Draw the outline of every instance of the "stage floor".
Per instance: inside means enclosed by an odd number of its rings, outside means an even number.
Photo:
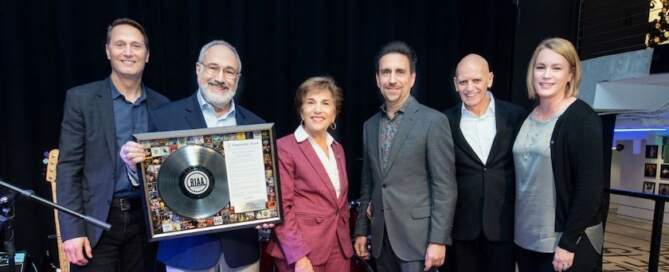
[[[651,225],[651,221],[616,215],[614,211],[609,213],[605,236],[603,270],[606,271],[647,271],[650,245]],[[661,251],[659,259],[659,271],[665,271],[669,272],[669,224],[664,224],[663,229]]]

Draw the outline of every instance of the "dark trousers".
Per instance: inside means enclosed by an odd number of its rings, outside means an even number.
[[[552,263],[554,257],[554,253],[542,253],[529,250],[516,246],[516,255],[518,266],[520,272],[552,272],[554,271]],[[575,251],[574,260],[571,268],[566,271],[581,272],[601,271],[601,265],[598,264],[601,260],[600,255],[595,250],[587,237],[583,236],[580,240]]]
[[[155,245],[147,243],[146,229],[139,199],[133,200],[128,204],[121,205],[118,199],[114,199],[107,221],[112,226],[110,230],[104,232],[92,251],[93,257],[86,266],[81,266],[71,265],[72,271],[99,271],[106,272],[129,271],[134,272],[153,271],[155,263],[155,259],[156,249]]]
[[[376,262],[377,272],[418,272],[424,270],[424,260],[414,261],[408,262],[400,259],[394,252],[388,238],[387,232],[384,231],[384,235],[383,239],[381,255],[375,260]],[[432,269],[429,271],[437,271],[436,269]]]
[[[456,271],[461,272],[485,272],[489,271],[510,272],[515,272],[515,267],[514,246],[513,242],[497,242],[489,241],[482,233],[475,240],[467,241],[454,241],[454,252]]]

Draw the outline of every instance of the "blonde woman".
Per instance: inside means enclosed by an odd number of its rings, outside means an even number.
[[[601,120],[591,107],[577,98],[581,76],[580,60],[574,47],[569,41],[559,38],[543,40],[536,48],[529,64],[527,76],[528,97],[538,100],[538,104],[524,122],[516,139],[513,149],[516,172],[516,185],[515,242],[517,250],[519,271],[593,271],[597,269],[603,242],[602,215],[603,175],[603,146]]]

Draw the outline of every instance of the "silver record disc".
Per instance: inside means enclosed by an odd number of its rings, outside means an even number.
[[[159,195],[170,210],[181,216],[196,219],[202,219],[212,216],[224,208],[229,201],[229,192],[225,166],[225,159],[221,154],[210,148],[197,145],[187,145],[170,154],[164,161],[160,168],[157,178],[157,186]]]

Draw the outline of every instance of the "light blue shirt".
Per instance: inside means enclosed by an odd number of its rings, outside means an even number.
[[[236,126],[237,124],[235,112],[235,105],[234,101],[230,101],[230,108],[228,112],[219,117],[216,113],[215,107],[205,100],[202,95],[202,90],[198,90],[197,97],[198,102],[200,106],[202,113],[208,128],[216,127],[229,126]]]

